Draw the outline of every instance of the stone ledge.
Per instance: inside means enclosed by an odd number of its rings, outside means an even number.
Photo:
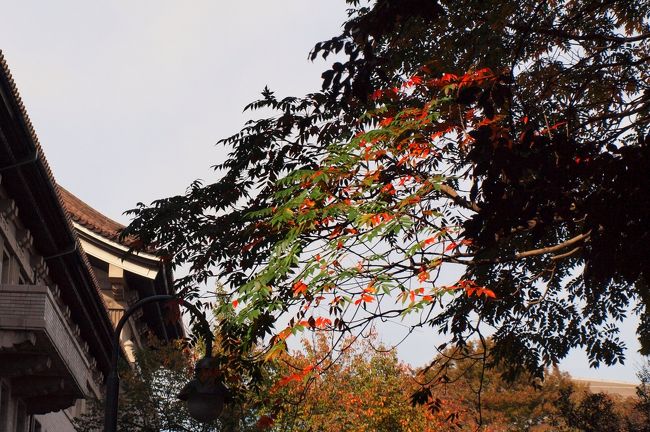
[[[25,379],[34,383],[36,394],[30,394],[26,401],[28,405],[32,402],[30,412],[41,413],[66,408],[77,398],[84,398],[88,382],[93,380],[91,367],[84,349],[77,339],[75,331],[69,326],[64,315],[47,286],[31,285],[0,285],[0,354],[0,375],[11,376],[13,381],[21,382]],[[20,358],[24,359],[26,366],[34,362],[34,356],[48,357],[47,368],[42,369],[43,361],[39,362],[41,369],[36,375],[34,367],[29,370],[20,367]],[[14,366],[11,371],[1,366],[11,362]]]

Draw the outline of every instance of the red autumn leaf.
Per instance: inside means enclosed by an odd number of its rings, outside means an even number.
[[[315,320],[315,327],[318,328],[323,329],[327,327],[327,326],[331,326],[332,322],[330,319],[323,317],[317,317]]]
[[[277,383],[278,386],[284,386],[293,381],[300,381],[303,379],[304,375],[301,373],[295,373],[284,377],[280,379]]]
[[[302,281],[297,281],[293,286],[293,292],[294,296],[296,296],[307,293],[308,287],[303,281]]]
[[[278,333],[277,338],[279,340],[284,340],[287,338],[288,338],[292,331],[290,327],[288,327]]]
[[[300,206],[300,210],[306,210],[315,206],[316,204],[314,200],[307,198],[306,198]]]
[[[329,235],[330,240],[331,239],[333,239],[336,237],[341,233],[342,229],[340,226],[336,226]]]
[[[458,80],[458,76],[454,74],[446,73],[444,73],[442,77],[439,79],[433,81],[433,84],[437,86],[443,86],[451,83]]]
[[[423,246],[425,247],[430,245],[436,242],[437,238],[437,235],[435,235],[433,236],[428,238],[423,241]]]
[[[497,298],[496,297],[495,293],[491,290],[487,288],[481,287],[480,287],[476,289],[476,294],[479,298],[481,295],[485,295],[486,297],[495,298]]]
[[[361,297],[354,302],[355,305],[358,305],[362,303],[370,303],[374,301],[374,297],[372,295],[366,294],[362,294]]]
[[[445,248],[445,252],[447,252],[456,249],[458,246],[458,244],[454,242],[452,242]]]
[[[389,183],[387,184],[381,188],[381,192],[383,193],[387,193],[391,195],[393,195],[396,193],[392,183]]]

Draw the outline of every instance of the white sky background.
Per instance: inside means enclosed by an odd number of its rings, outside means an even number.
[[[237,132],[249,117],[241,111],[267,85],[280,96],[300,95],[320,88],[320,74],[326,65],[322,62],[310,63],[306,57],[313,44],[337,34],[346,17],[344,0],[257,0],[241,1],[205,0],[115,0],[111,1],[63,0],[55,1],[0,0],[0,44],[57,181],[83,200],[110,217],[126,224],[128,220],[122,213],[140,201],[147,203],[155,199],[181,193],[197,177],[211,182],[216,178],[210,167],[225,158],[224,150],[214,146],[217,140]],[[576,352],[561,364],[562,368],[577,377],[635,381],[635,373],[642,361],[634,334],[635,322],[626,323],[622,331],[629,348],[627,365],[590,370],[585,356]],[[428,328],[416,330],[399,349],[400,357],[414,365],[425,364],[435,353],[433,346],[442,341]],[[396,324],[379,330],[386,342],[396,342],[405,329]]]

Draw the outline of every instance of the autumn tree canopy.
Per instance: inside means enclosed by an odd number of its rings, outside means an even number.
[[[283,355],[275,363],[277,372],[282,376],[268,393],[270,403],[265,414],[273,419],[270,430],[335,432],[342,431],[430,432],[461,431],[546,431],[569,430],[562,408],[583,402],[586,389],[573,385],[569,376],[554,369],[549,371],[544,382],[532,383],[523,375],[513,382],[506,382],[501,377],[502,368],[483,370],[475,359],[482,356],[480,344],[469,344],[467,352],[462,354],[450,349],[445,350],[433,359],[434,366],[426,369],[414,369],[398,360],[395,350],[387,350],[377,339],[377,334],[371,331],[358,341],[346,340],[339,349],[333,348],[322,330],[312,338],[303,338],[303,350]],[[445,384],[436,387],[426,399],[427,403],[412,403],[418,389],[427,388],[425,383],[441,375],[445,375]],[[317,366],[317,372],[309,376],[304,373],[305,368]],[[482,404],[477,404],[476,393],[481,390]],[[604,395],[602,400],[615,404]],[[585,416],[573,415],[579,420]]]
[[[622,362],[625,352],[616,325],[631,309],[642,318],[638,331],[644,353],[650,352],[650,266],[650,164],[649,107],[650,3],[646,0],[437,0],[349,0],[350,12],[341,34],[315,45],[310,57],[337,60],[324,72],[322,89],[302,97],[279,98],[267,88],[247,109],[275,113],[248,122],[240,132],[218,143],[231,151],[226,161],[216,167],[219,179],[209,184],[194,182],[185,193],[133,209],[134,220],[125,233],[136,235],[144,246],[153,244],[172,265],[190,264],[189,275],[178,280],[179,292],[199,304],[200,286],[215,277],[227,287],[225,308],[236,312],[220,326],[228,358],[264,361],[283,354],[292,335],[315,328],[333,331],[340,341],[378,321],[399,320],[448,336],[449,346],[463,347],[468,341],[491,334],[494,345],[485,364],[507,364],[512,374],[526,370],[541,377],[545,367],[558,362],[575,346],[586,351],[593,365]],[[451,268],[463,276],[449,281]]]

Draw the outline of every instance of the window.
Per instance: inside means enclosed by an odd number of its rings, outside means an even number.
[[[28,279],[25,273],[21,269],[18,282],[19,285],[23,285],[28,283]]]
[[[28,418],[26,412],[25,406],[22,402],[18,401],[16,404],[16,423],[15,421],[16,429],[15,427],[16,432],[26,432],[26,428],[28,423]]]
[[[42,428],[40,422],[39,422],[35,419],[33,419],[32,428],[31,427],[31,432],[42,432]]]
[[[0,432],[8,432],[9,410],[9,390],[7,385],[3,383],[0,383]]]
[[[0,282],[4,284],[10,284],[10,257],[7,250],[3,250],[2,255],[2,264],[0,270],[1,275],[0,278]]]

